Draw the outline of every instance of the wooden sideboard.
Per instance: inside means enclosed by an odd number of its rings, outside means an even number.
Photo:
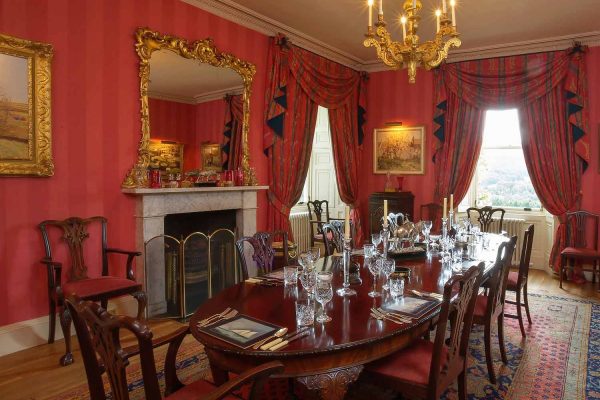
[[[400,212],[408,215],[411,220],[414,220],[414,195],[410,192],[374,192],[369,197],[369,233],[379,232],[381,229],[380,219],[383,214],[382,209],[384,200],[388,200],[388,213],[396,213]],[[381,210],[378,211],[379,207]]]

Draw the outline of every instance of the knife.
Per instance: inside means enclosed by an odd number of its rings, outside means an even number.
[[[265,344],[260,347],[261,350],[267,350],[285,340],[287,340],[296,335],[308,329],[308,328],[305,327],[297,330],[284,336],[281,338],[277,338]]]
[[[291,337],[287,340],[283,341],[269,349],[270,351],[274,351],[286,346],[293,341],[302,338],[310,333],[310,332],[309,328]]]

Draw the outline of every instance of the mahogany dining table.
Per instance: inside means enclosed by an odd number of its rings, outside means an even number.
[[[368,293],[372,286],[372,275],[361,263],[360,272],[362,283],[351,286],[358,294],[345,298],[334,293],[343,283],[342,263],[334,257],[321,259],[317,266],[318,270],[332,270],[334,297],[326,306],[328,314],[333,320],[323,324],[315,322],[310,334],[276,351],[244,349],[235,346],[200,331],[197,325],[200,320],[223,311],[228,306],[246,315],[280,326],[288,328],[290,332],[296,329],[295,301],[303,290],[299,282],[297,286],[264,286],[259,284],[243,282],[230,287],[217,294],[199,307],[190,319],[190,333],[203,345],[209,361],[214,380],[217,385],[223,384],[228,378],[228,372],[239,373],[263,363],[276,360],[284,363],[285,369],[277,378],[294,378],[311,390],[318,390],[321,398],[330,400],[343,399],[349,384],[357,379],[365,364],[389,355],[409,345],[413,340],[426,334],[434,325],[441,306],[436,306],[411,323],[401,324],[372,318],[370,309],[394,300],[386,292],[379,298],[369,297]],[[443,267],[439,257],[422,257],[396,260],[396,265],[411,268],[411,278],[406,281],[405,295],[411,295],[411,289],[434,293],[443,293],[443,286],[452,273],[447,267]],[[484,272],[487,276],[493,267],[493,252],[489,252]],[[479,264],[478,261],[465,261],[463,267]],[[353,260],[362,261],[362,257],[353,256]]]

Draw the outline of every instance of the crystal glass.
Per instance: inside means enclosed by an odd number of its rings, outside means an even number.
[[[404,278],[400,277],[392,277],[389,282],[390,290],[390,294],[395,298],[402,296],[403,296],[405,283]]]
[[[369,270],[373,276],[373,290],[367,294],[371,297],[379,297],[382,295],[376,290],[377,288],[377,276],[379,275],[380,271],[381,262],[378,262],[381,260],[369,259],[368,258],[368,263],[366,258],[365,259],[365,263],[367,263]]]
[[[325,307],[328,302],[332,300],[333,296],[333,291],[331,283],[332,279],[332,275],[331,272],[323,272],[318,274],[317,275],[317,281],[315,289],[315,299],[321,304],[322,308],[321,314],[317,317],[317,321],[323,323],[331,321],[331,317],[327,315]]]
[[[380,269],[381,273],[385,276],[386,280],[386,283],[381,287],[385,290],[389,290],[389,279],[390,275],[394,272],[395,268],[395,263],[394,261],[390,259],[385,259],[387,260],[381,260],[381,264]]]
[[[379,245],[380,243],[381,245],[382,239],[381,234],[379,233],[375,233],[371,235],[372,243],[375,247],[375,250],[376,252]]]
[[[313,263],[319,260],[320,256],[320,251],[321,253],[320,247],[312,247],[306,252],[308,252],[311,258]]]
[[[304,252],[299,254],[298,258],[298,262],[302,268],[302,270],[306,269],[307,268],[312,268],[312,257],[308,252]]]
[[[426,243],[429,244],[429,236],[431,231],[432,225],[432,221],[428,220],[422,221],[423,223],[423,235],[424,233]]]
[[[314,288],[316,284],[317,278],[316,272],[312,269],[304,268],[299,275],[300,281],[304,289],[311,295],[314,293]]]
[[[298,326],[311,326],[314,324],[315,314],[315,306],[314,301],[309,298],[303,298],[296,300],[295,304],[296,312],[296,321]]]
[[[376,248],[374,244],[365,244],[364,246],[363,244],[364,257],[369,258],[371,258],[375,256]]]
[[[298,267],[294,266],[284,266],[283,271],[284,279],[284,283],[286,286],[291,285],[297,285],[298,275]]]

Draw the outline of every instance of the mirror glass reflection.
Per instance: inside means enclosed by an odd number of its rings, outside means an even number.
[[[244,90],[243,78],[231,69],[216,67],[183,57],[165,49],[153,52],[150,61],[150,78],[148,92],[148,99],[150,123],[150,134],[151,168],[159,169],[163,186],[180,186],[182,181],[197,183],[207,181],[212,184],[222,170],[238,170],[241,165],[241,149],[243,116],[244,112],[242,99]]]

